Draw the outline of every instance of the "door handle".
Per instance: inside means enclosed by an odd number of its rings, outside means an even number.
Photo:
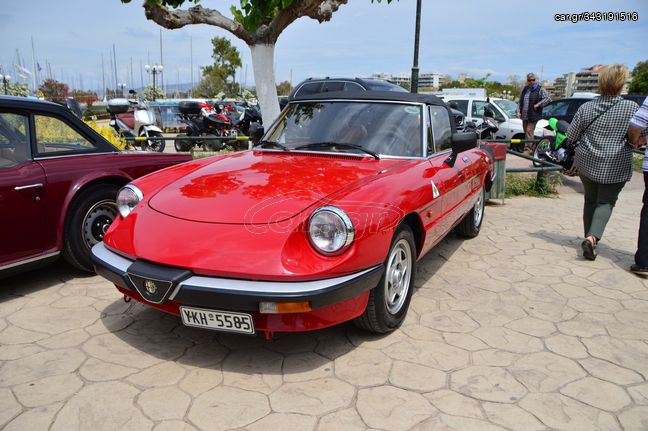
[[[17,191],[22,190],[34,188],[42,188],[44,184],[40,183],[35,183],[37,184],[33,184],[22,186],[17,186],[13,189]]]

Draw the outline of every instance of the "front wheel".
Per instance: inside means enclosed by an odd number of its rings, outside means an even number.
[[[364,313],[353,321],[355,325],[365,330],[376,333],[388,333],[398,328],[405,318],[410,302],[413,290],[414,278],[416,270],[416,249],[413,232],[407,224],[401,224],[395,232],[390,249],[385,262],[385,271],[378,285],[371,290],[368,303]]]
[[[147,139],[144,141],[142,141],[142,150],[154,152],[163,152],[165,147],[165,141],[158,139]],[[149,131],[145,129],[142,129],[139,134],[140,137],[144,137],[148,138],[150,137],[154,138],[163,136],[161,132],[155,131]]]
[[[187,135],[185,134],[178,134],[175,139],[174,142],[174,146],[176,151],[179,152],[190,152],[193,146],[193,142],[192,140],[184,139],[182,139],[187,137]]]
[[[118,187],[110,184],[98,184],[83,191],[76,197],[70,206],[66,220],[65,226],[63,254],[66,260],[72,265],[84,271],[93,272],[90,256],[90,248],[102,240],[106,231],[114,220],[118,213],[116,198]]]
[[[547,160],[547,152],[550,151],[553,146],[552,138],[542,138],[536,145],[534,149],[533,155],[534,159]],[[534,160],[532,164],[536,167],[542,166],[542,163]]]
[[[469,238],[474,238],[479,234],[483,220],[485,205],[485,191],[483,187],[479,193],[476,201],[473,207],[466,215],[462,221],[456,226],[456,232],[461,236]]]

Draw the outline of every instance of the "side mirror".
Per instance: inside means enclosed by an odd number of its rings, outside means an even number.
[[[451,141],[452,147],[452,152],[456,154],[469,150],[477,146],[477,137],[476,133],[453,133]]]
[[[458,154],[462,152],[467,151],[477,146],[477,134],[473,132],[468,132],[464,133],[452,133],[451,144],[452,152],[450,156],[445,160],[445,163],[450,166],[454,166],[455,161]]]
[[[258,123],[255,122],[250,125],[249,130],[249,137],[251,141],[254,145],[257,145],[261,140],[265,132],[263,126]]]

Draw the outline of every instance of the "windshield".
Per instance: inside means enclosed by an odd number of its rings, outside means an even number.
[[[347,146],[354,145],[381,155],[408,157],[422,157],[422,110],[420,105],[378,102],[328,101],[326,102],[305,102],[289,104],[285,113],[265,138],[268,141],[280,144],[290,150],[310,145],[307,150],[363,153],[363,151]],[[335,147],[335,143],[347,145]]]
[[[517,109],[517,105],[515,102],[508,100],[493,100],[492,102],[496,105],[503,111],[505,112],[507,116],[511,118],[515,118]]]

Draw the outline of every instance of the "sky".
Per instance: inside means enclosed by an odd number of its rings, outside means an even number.
[[[530,71],[550,81],[563,74],[596,64],[622,63],[631,68],[639,61],[648,60],[648,0],[542,0],[531,2],[516,0],[499,0],[488,2],[481,0],[422,0],[419,68],[421,72],[438,72],[456,77],[461,73],[468,73],[478,79],[490,72],[490,79],[505,82],[512,75],[524,76]],[[27,68],[32,69],[32,38],[36,58],[42,69],[41,77],[47,73],[49,63],[54,78],[68,83],[72,87],[96,90],[102,87],[102,54],[105,65],[107,86],[114,82],[111,61],[113,43],[116,54],[118,81],[135,88],[150,81],[141,65],[160,62],[160,26],[145,18],[141,0],[123,4],[118,0],[3,0],[0,13],[0,63],[5,73],[15,73],[13,66],[18,50]],[[321,24],[309,18],[301,18],[289,26],[279,38],[275,53],[276,82],[291,80],[293,85],[310,76],[367,77],[374,73],[409,74],[412,68],[416,0],[395,0],[390,4],[359,0],[351,0],[333,15],[332,21]],[[210,39],[216,36],[227,36],[241,53],[243,65],[236,79],[249,86],[254,85],[251,57],[247,46],[225,30],[205,25],[193,25],[175,30],[162,29],[164,76],[166,84],[191,82],[192,51],[194,83],[198,80],[199,68],[212,63]],[[638,12],[639,20],[635,22],[555,22],[554,14],[577,12],[615,11]],[[201,6],[217,9],[230,18],[229,6],[239,1],[201,0]],[[131,83],[131,58],[133,78]]]

